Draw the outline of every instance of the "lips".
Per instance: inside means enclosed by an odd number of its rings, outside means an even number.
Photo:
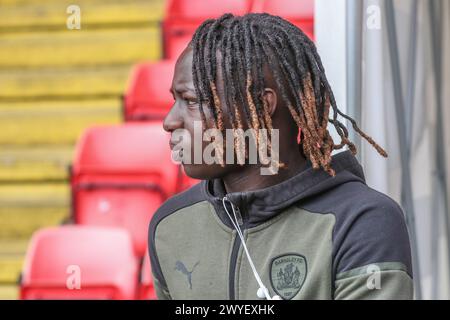
[[[179,144],[179,142],[175,142],[171,140],[170,140],[169,144],[171,151],[172,160],[177,163],[182,163],[182,159],[183,153],[182,147]]]

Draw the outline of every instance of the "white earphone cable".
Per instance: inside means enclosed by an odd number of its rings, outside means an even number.
[[[272,300],[272,299],[269,294],[268,290],[264,285],[255,267],[245,242],[244,235],[243,237],[242,231],[238,223],[238,221],[234,207],[232,203],[232,202],[227,199],[225,196],[222,200],[224,208],[239,236],[245,252],[253,272],[255,278],[263,292],[267,300]],[[227,209],[225,203],[226,200],[230,201],[229,202],[231,206],[235,220],[234,221]]]

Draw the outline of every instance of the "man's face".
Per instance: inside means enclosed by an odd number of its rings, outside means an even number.
[[[184,141],[191,140],[190,163],[183,162],[184,169],[187,175],[193,178],[200,179],[211,179],[222,177],[232,171],[239,170],[239,165],[227,164],[223,166],[217,163],[211,164],[206,164],[203,158],[203,153],[207,145],[211,145],[210,141],[197,142],[200,133],[200,139],[202,139],[205,128],[202,127],[202,122],[199,102],[196,95],[192,75],[192,65],[193,53],[191,48],[187,47],[179,58],[176,64],[171,89],[175,102],[165,119],[163,125],[164,129],[172,134],[171,141],[171,146],[175,158],[181,156],[179,151],[176,147],[182,139]],[[214,120],[208,106],[204,103],[203,108],[208,128],[213,128]],[[224,109],[226,107],[223,94],[223,83],[219,76],[217,86],[218,94]],[[201,163],[194,162],[195,158],[194,151],[197,153],[197,160],[200,151],[201,157]],[[224,117],[225,128],[232,128],[228,119]],[[188,150],[184,148],[182,155],[186,159]],[[194,143],[198,143],[198,149],[194,150]]]

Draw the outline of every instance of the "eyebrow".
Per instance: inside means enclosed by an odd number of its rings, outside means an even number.
[[[186,86],[180,86],[180,87],[173,89],[172,86],[169,90],[169,92],[173,94],[174,96],[175,92],[180,94],[181,93],[190,92],[195,94],[195,90],[190,88]]]

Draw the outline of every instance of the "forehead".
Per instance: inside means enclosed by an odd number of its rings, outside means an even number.
[[[186,86],[193,87],[192,66],[192,62],[193,56],[191,47],[187,47],[182,53],[178,59],[175,65],[174,75],[173,79],[172,86],[176,91],[178,86],[182,85]]]
[[[191,91],[195,91],[192,74],[193,54],[192,48],[189,45],[182,53],[176,62],[172,84],[172,89],[176,91],[183,91],[187,90]],[[223,77],[222,70],[219,66],[221,65],[222,57],[222,53],[218,50],[216,54],[216,61],[217,67],[216,72],[217,72],[215,80],[219,94],[223,89],[224,84],[223,81]]]

